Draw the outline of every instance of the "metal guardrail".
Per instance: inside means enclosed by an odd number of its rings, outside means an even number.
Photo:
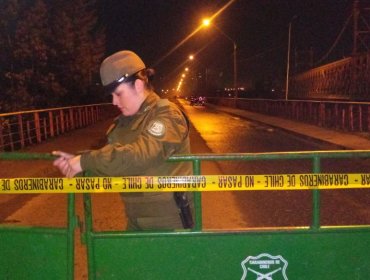
[[[38,110],[0,114],[0,151],[14,151],[30,145],[35,144],[60,135],[66,132],[93,124],[102,119],[107,113],[111,115],[112,111],[112,104],[93,104],[91,105],[77,106],[45,109],[43,110]]]
[[[235,99],[231,98],[219,98],[207,97],[207,102],[214,104],[237,108],[268,115],[275,116],[311,124],[318,126],[342,131],[361,132],[370,132],[370,102],[350,102],[301,100],[288,100],[256,99],[238,98],[235,104]]]

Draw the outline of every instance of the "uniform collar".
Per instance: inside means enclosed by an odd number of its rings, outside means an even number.
[[[135,115],[128,117],[121,115],[120,118],[119,122],[122,124],[126,124],[131,123],[131,128],[135,130],[144,118],[146,114],[150,109],[154,107],[160,98],[155,92],[151,91],[150,91],[148,95],[145,99],[143,103],[141,105],[139,110]]]
[[[151,91],[150,91],[148,95],[142,104],[137,114],[135,114],[135,116],[144,114],[146,112],[152,108],[157,102],[160,98],[155,92]]]

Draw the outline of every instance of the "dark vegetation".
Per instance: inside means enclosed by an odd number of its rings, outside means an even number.
[[[95,2],[90,0],[33,0],[0,0],[0,113],[84,104],[101,103],[103,96],[100,92],[98,69],[105,52],[105,32],[103,27],[99,26]]]

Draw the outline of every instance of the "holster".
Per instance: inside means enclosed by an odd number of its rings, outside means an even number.
[[[177,205],[180,211],[180,215],[183,226],[186,229],[193,228],[194,224],[193,218],[190,205],[189,206],[189,201],[185,192],[174,192],[174,198]]]

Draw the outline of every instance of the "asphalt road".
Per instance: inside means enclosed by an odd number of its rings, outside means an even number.
[[[271,152],[338,150],[337,146],[286,132],[277,128],[253,122],[206,107],[198,106],[190,106],[184,101],[183,106],[190,118],[194,126],[206,143],[212,153],[248,153]],[[311,224],[311,191],[258,191],[256,192],[233,192],[235,199],[243,218],[243,227],[307,226]],[[321,191],[321,224],[329,225],[370,224],[370,193],[366,190]],[[313,164],[307,160],[277,160],[279,161],[227,162],[219,164],[222,174],[272,174],[311,173]],[[337,159],[327,159],[322,162],[322,171],[331,173],[354,172],[352,173],[368,172],[370,166],[368,159],[345,160]]]

